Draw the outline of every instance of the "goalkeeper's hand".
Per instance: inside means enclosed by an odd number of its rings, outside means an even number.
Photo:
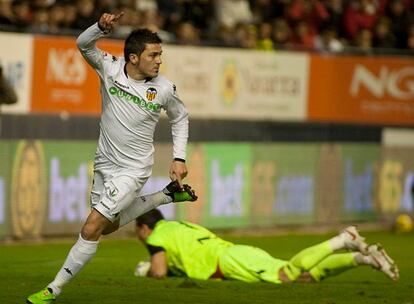
[[[138,277],[146,277],[149,271],[151,266],[151,262],[147,261],[140,261],[137,265],[135,269],[134,275]]]

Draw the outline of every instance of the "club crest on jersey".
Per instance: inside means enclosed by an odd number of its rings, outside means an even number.
[[[146,93],[146,97],[148,101],[152,101],[156,98],[157,92],[157,90],[155,88],[151,87],[147,89]]]

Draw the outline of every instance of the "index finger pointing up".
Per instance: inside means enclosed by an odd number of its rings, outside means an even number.
[[[117,21],[124,15],[124,12],[120,12],[119,14],[115,15],[115,16],[113,20],[114,21],[116,22]]]

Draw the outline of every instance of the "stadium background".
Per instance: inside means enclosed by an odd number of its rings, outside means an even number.
[[[162,72],[176,83],[179,94],[186,104],[191,116],[190,142],[188,156],[190,173],[187,180],[198,192],[200,199],[196,204],[169,205],[163,208],[168,218],[186,219],[213,228],[245,228],[287,226],[337,225],[352,222],[380,223],[390,227],[393,219],[399,212],[413,213],[414,201],[414,102],[412,57],[389,55],[374,56],[290,51],[269,51],[166,44],[164,48]],[[89,211],[88,197],[92,174],[93,157],[97,140],[100,108],[98,78],[76,49],[74,37],[0,32],[0,54],[4,71],[18,92],[19,103],[2,107],[0,147],[0,240],[72,235],[78,232]],[[144,189],[146,193],[158,190],[168,182],[167,169],[170,163],[171,147],[168,123],[164,118],[156,132],[156,159],[153,176]],[[115,55],[122,54],[122,41],[104,40],[98,46]],[[129,234],[131,226],[120,232]]]

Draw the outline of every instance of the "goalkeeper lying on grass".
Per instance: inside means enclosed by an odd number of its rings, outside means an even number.
[[[399,278],[398,268],[380,245],[376,244],[368,245],[360,235],[354,225],[346,228],[336,236],[326,241],[303,250],[287,261],[274,258],[260,248],[250,246],[233,244],[220,238],[205,228],[189,222],[166,221],[159,210],[154,209],[136,218],[136,232],[140,240],[146,245],[151,256],[150,262],[139,262],[135,272],[136,276],[148,276],[161,278],[171,274],[177,276],[185,276],[195,279],[206,280],[212,278],[231,279],[249,282],[255,282],[264,281],[278,284],[296,281],[301,282],[318,282],[329,276],[333,276],[352,268],[364,265],[368,265],[382,272],[395,281]],[[344,249],[352,252],[336,253]]]

